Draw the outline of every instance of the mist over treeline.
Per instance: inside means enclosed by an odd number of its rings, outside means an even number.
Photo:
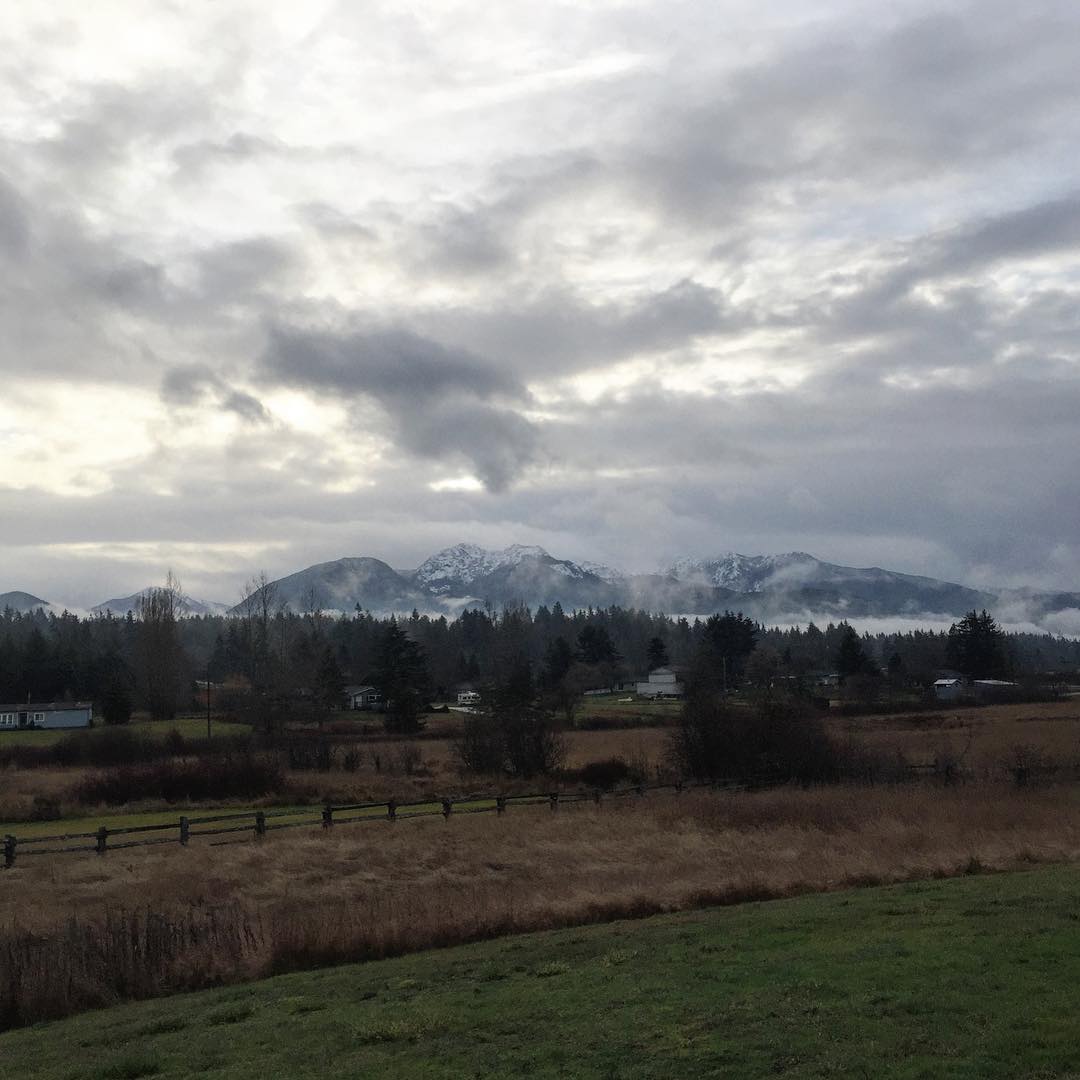
[[[379,662],[379,650],[392,623],[420,648],[434,700],[446,696],[461,684],[497,681],[508,664],[527,661],[538,675],[554,653],[580,656],[582,641],[600,636],[612,646],[614,660],[605,669],[629,678],[645,675],[659,656],[672,665],[692,665],[707,634],[708,620],[680,618],[621,608],[564,612],[560,606],[467,611],[453,620],[414,613],[411,617],[385,617],[362,611],[335,617],[276,608],[265,599],[242,615],[176,617],[173,611],[152,613],[152,618],[123,617],[5,611],[0,616],[0,701],[101,700],[126,689],[137,707],[153,707],[152,697],[163,692],[191,701],[195,679],[222,682],[233,676],[286,694],[325,683],[327,667],[344,683],[369,683]],[[947,629],[858,635],[864,654],[877,670],[909,685],[927,685],[949,666]],[[804,676],[835,670],[844,640],[853,634],[847,623],[787,627],[756,626],[756,648],[768,649],[778,675]],[[1007,675],[1018,678],[1080,671],[1080,641],[1044,634],[1010,632],[1002,635]],[[165,653],[170,657],[167,673],[157,670]]]

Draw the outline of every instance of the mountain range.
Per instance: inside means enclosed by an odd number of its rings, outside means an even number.
[[[377,614],[419,612],[455,615],[469,607],[560,604],[566,610],[617,605],[681,615],[707,615],[730,607],[763,621],[804,621],[809,618],[955,617],[976,608],[1009,613],[1012,620],[1039,623],[1058,612],[1080,613],[1080,593],[1025,590],[979,590],[950,582],[873,567],[857,568],[824,562],[802,551],[776,555],[726,554],[707,559],[680,558],[654,573],[629,573],[599,564],[557,558],[538,546],[514,545],[500,551],[463,542],[437,552],[414,569],[397,569],[375,557],[349,557],[314,565],[272,582],[274,604],[287,604],[294,610],[352,611],[359,607]],[[56,607],[27,593],[0,593],[0,609],[8,605],[18,610]],[[184,598],[184,614],[239,613],[242,607]],[[139,594],[98,604],[92,611],[120,615],[137,608]]]
[[[397,569],[372,557],[346,558],[313,566],[273,582],[276,603],[286,603],[295,610],[354,610],[357,606],[376,613],[419,611],[453,615],[468,607],[525,604],[532,608],[560,603],[565,610],[616,605],[676,614],[705,615],[730,607],[765,621],[790,617],[954,617],[976,608],[1007,607],[1040,616],[1080,608],[1080,594],[977,590],[959,584],[877,568],[855,568],[824,562],[803,551],[777,555],[726,554],[710,559],[681,558],[653,574],[629,573],[599,564],[557,558],[538,546],[514,545],[499,551],[463,542],[437,552],[414,569]]]

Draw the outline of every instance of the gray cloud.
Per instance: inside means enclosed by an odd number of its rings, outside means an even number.
[[[274,325],[269,330],[269,345],[262,359],[262,371],[269,379],[323,393],[369,396],[381,405],[394,426],[400,446],[411,452],[430,459],[463,458],[470,462],[490,491],[503,491],[535,456],[539,438],[533,425],[512,409],[528,402],[528,393],[520,381],[471,355],[401,329],[388,329],[331,333]]]
[[[257,398],[247,392],[234,389],[223,379],[206,365],[191,364],[177,366],[167,370],[163,378],[161,388],[161,398],[167,405],[184,408],[194,408],[209,402],[249,423],[268,423],[271,419],[270,413]]]
[[[9,259],[16,258],[25,251],[29,243],[30,235],[29,216],[22,197],[4,177],[0,175],[0,254]]]
[[[753,317],[733,310],[720,292],[690,280],[682,280],[633,301],[591,303],[567,289],[549,289],[527,297],[509,297],[499,304],[417,312],[417,323],[439,337],[486,356],[499,356],[523,378],[562,374],[602,367],[635,356],[677,348],[705,335],[727,333],[746,328]]]
[[[462,351],[450,349],[406,330],[394,329],[334,333],[307,330],[275,324],[269,330],[270,344],[263,361],[264,371],[289,383],[318,387],[333,391],[368,393],[381,400],[415,401],[436,398],[446,394],[463,394],[484,399],[500,396],[524,399],[527,392],[518,381]]]
[[[8,565],[41,566],[59,584],[65,558],[40,543],[246,544],[271,554],[276,572],[348,552],[384,554],[405,563],[465,534],[496,544],[531,540],[572,555],[643,564],[684,551],[808,549],[826,557],[962,578],[1077,587],[1080,565],[1075,419],[1080,406],[1080,165],[1080,80],[1074,56],[1080,13],[1063,0],[942,4],[905,0],[876,21],[852,3],[728,5],[679,0],[666,4],[456,23],[342,6],[298,30],[230,4],[219,18],[176,10],[167,26],[184,45],[175,60],[116,58],[109,81],[78,81],[58,39],[28,31],[0,64],[11,119],[0,142],[0,361],[17,421],[0,419],[0,475],[21,485],[0,490]],[[14,455],[22,415],[73,383],[161,400],[133,459],[70,468],[107,490],[75,500]],[[348,422],[292,423],[259,400],[282,388],[348,406]],[[169,437],[220,409],[243,420],[199,444]],[[209,587],[250,570],[240,553],[204,567]],[[431,489],[465,470],[482,478],[483,492]],[[42,406],[33,423],[78,427]],[[590,374],[587,402],[567,376]]]

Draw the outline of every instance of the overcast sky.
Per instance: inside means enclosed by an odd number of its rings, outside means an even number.
[[[650,570],[674,556],[807,550],[830,561],[895,568],[975,584],[1080,588],[1080,6],[1072,0],[933,2],[683,0],[581,3],[165,2],[51,2],[0,7],[0,587],[85,605],[159,581],[171,566],[191,595],[235,602],[243,581],[264,567],[273,576],[344,555],[374,555],[402,568],[455,541],[540,543],[557,555]]]

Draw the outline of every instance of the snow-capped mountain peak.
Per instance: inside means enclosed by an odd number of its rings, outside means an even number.
[[[459,543],[438,552],[426,560],[418,567],[413,576],[414,580],[435,594],[444,595],[452,592],[454,588],[468,585],[480,578],[504,567],[517,565],[528,559],[551,559],[543,548],[533,545],[514,544],[501,551],[493,551],[471,543]]]
[[[701,582],[743,593],[760,592],[763,588],[779,579],[789,579],[793,581],[810,573],[821,564],[812,556],[803,552],[791,552],[786,554],[749,556],[732,552],[708,559],[679,558],[673,563],[667,573],[682,581]]]
[[[580,569],[601,579],[611,584],[623,584],[627,579],[627,573],[604,564],[588,561],[583,561],[576,564]]]

